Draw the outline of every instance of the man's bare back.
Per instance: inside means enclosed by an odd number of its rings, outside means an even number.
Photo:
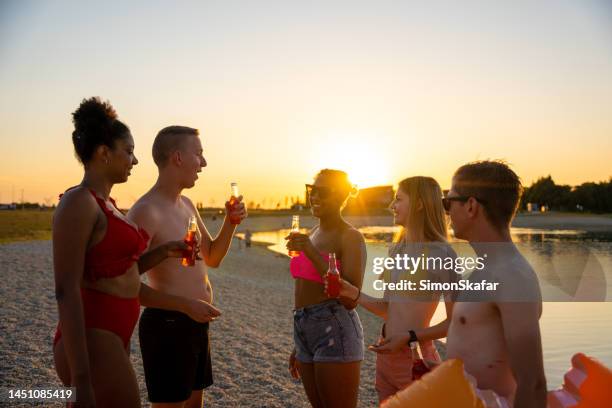
[[[133,216],[145,221],[140,223],[149,233],[151,237],[150,247],[154,248],[165,242],[172,236],[171,240],[180,240],[184,238],[190,216],[197,216],[200,231],[199,240],[206,239],[208,233],[202,233],[203,225],[196,210],[190,200],[182,195],[175,203],[171,201],[153,188],[138,200],[130,211]],[[167,259],[147,272],[148,285],[152,288],[165,293],[193,299],[198,299],[212,304],[212,289],[208,279],[207,266],[203,260],[197,260],[194,266],[182,266],[179,259]]]

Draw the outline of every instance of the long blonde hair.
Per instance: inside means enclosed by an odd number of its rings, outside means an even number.
[[[403,179],[399,184],[398,188],[408,195],[409,199],[409,205],[407,219],[407,225],[409,229],[422,228],[422,237],[427,241],[439,241],[446,242],[448,238],[447,224],[446,215],[443,207],[442,198],[442,191],[436,180],[430,177],[420,176]],[[405,228],[402,228],[400,232],[395,236],[394,242],[398,243],[405,240],[407,234]],[[422,203],[422,209],[418,209],[419,203]]]

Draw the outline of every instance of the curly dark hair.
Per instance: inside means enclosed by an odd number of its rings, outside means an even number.
[[[122,122],[118,120],[116,112],[108,100],[104,102],[98,97],[92,97],[83,100],[75,112],[72,113],[73,121],[75,129],[72,133],[72,139],[76,155],[80,162],[84,164],[88,163],[92,158],[95,150],[99,145],[105,145],[114,149],[114,144],[117,139],[125,138],[129,132],[129,128]]]

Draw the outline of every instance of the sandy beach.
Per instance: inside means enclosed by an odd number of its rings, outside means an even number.
[[[258,245],[247,248],[236,238],[228,255],[219,269],[209,269],[215,296],[214,302],[222,311],[222,317],[211,326],[213,360],[215,384],[205,392],[205,405],[221,407],[308,407],[301,384],[292,380],[287,372],[287,358],[293,346],[292,332],[293,282],[288,272],[289,259]],[[2,286],[0,290],[2,305],[0,317],[0,386],[25,388],[60,385],[53,366],[51,343],[57,319],[57,310],[53,292],[52,253],[51,241],[31,241],[0,244]],[[377,402],[374,386],[374,354],[366,351],[366,359],[362,366],[360,397],[360,407],[375,407]],[[238,228],[238,232],[275,230],[289,227],[289,217],[250,217]],[[131,356],[139,381],[143,406],[148,406],[138,342],[134,335],[131,346]],[[364,309],[358,308],[368,345],[374,341],[381,322]],[[529,223],[529,227],[563,229],[568,226],[553,225],[555,216],[519,216],[515,224]],[[390,225],[391,217],[346,217],[355,226],[378,225]],[[578,217],[573,222],[601,225],[605,217]],[[205,222],[211,233],[215,234],[222,220],[207,218]],[[316,222],[312,216],[302,216],[301,227],[310,228]]]
[[[292,381],[287,370],[287,358],[293,346],[292,324],[293,283],[288,271],[288,258],[275,254],[261,246],[246,248],[234,240],[233,247],[219,269],[210,269],[210,277],[215,294],[215,304],[222,310],[223,316],[211,326],[213,361],[215,384],[205,392],[205,405],[221,407],[308,407],[301,383]],[[3,264],[2,273],[3,284],[0,293],[3,303],[0,319],[0,330],[3,334],[0,345],[0,387],[26,387],[60,385],[53,367],[51,349],[52,336],[57,322],[57,310],[54,298],[51,249],[51,241],[33,241],[0,245],[0,258]],[[362,384],[360,392],[360,406],[369,407],[377,405],[374,387],[374,354],[368,352],[362,368]],[[141,389],[143,405],[148,406],[137,336],[132,338],[131,356]],[[359,309],[366,334],[366,344],[373,343],[379,324],[371,314]],[[265,220],[252,219],[261,224]],[[249,225],[255,230],[257,225]]]

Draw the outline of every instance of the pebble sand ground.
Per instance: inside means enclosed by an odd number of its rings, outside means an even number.
[[[222,310],[223,316],[211,325],[212,348],[215,384],[205,391],[205,406],[220,407],[308,407],[301,384],[293,381],[287,372],[287,359],[292,347],[292,317],[293,283],[288,271],[288,259],[257,246],[246,249],[235,242],[220,268],[209,271],[215,295],[215,304]],[[51,247],[51,241],[34,241],[0,245],[1,274],[0,301],[2,305],[0,312],[0,386],[26,388],[60,385],[54,369],[51,349],[53,335],[57,321],[57,310],[54,298]],[[374,387],[374,356],[369,351],[362,367],[362,383],[360,393],[360,407],[374,407],[377,403]],[[148,406],[137,336],[133,336],[131,347],[131,358],[138,377],[143,405]],[[359,309],[366,334],[366,344],[372,343],[380,323],[366,311]],[[62,406],[59,404],[43,404],[47,406]]]

